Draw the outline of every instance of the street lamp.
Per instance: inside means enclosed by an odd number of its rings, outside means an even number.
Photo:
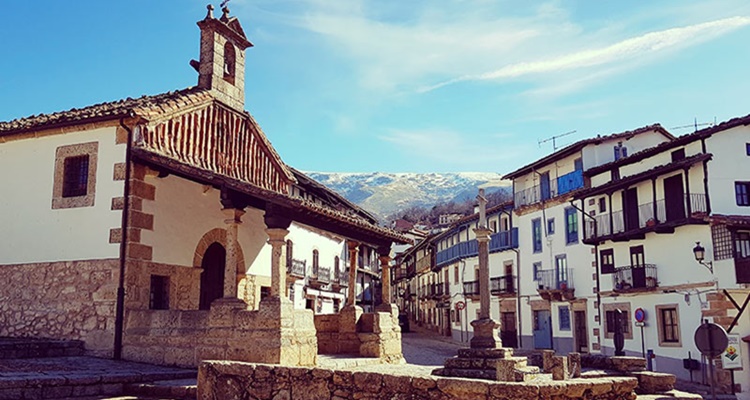
[[[705,247],[701,246],[699,240],[693,249],[693,251],[696,261],[707,268],[713,275],[713,266],[711,261],[704,262],[705,256]]]

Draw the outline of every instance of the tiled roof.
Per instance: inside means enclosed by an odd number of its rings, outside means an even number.
[[[657,145],[632,154],[619,160],[610,162],[590,169],[584,172],[585,175],[592,176],[615,167],[635,163],[655,154],[699,140],[710,136],[718,132],[744,125],[750,125],[750,114],[742,117],[738,117],[707,128],[702,129],[690,134],[684,135],[676,138],[670,141],[661,143]]]
[[[565,147],[551,154],[533,162],[503,176],[503,179],[511,179],[527,173],[536,168],[550,163],[568,156],[577,152],[587,145],[592,144],[599,144],[606,141],[621,139],[629,139],[634,136],[649,131],[655,131],[660,133],[671,140],[675,137],[659,124],[655,124],[646,126],[629,131],[591,138],[581,140]]]
[[[195,87],[186,89],[136,98],[129,98],[97,104],[81,108],[75,108],[65,111],[44,114],[34,115],[5,122],[0,122],[0,136],[11,135],[15,133],[34,130],[110,120],[134,115],[138,115],[148,119],[157,114],[169,113],[214,100],[208,90]]]

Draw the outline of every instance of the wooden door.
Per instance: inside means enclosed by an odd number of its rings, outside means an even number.
[[[587,330],[586,321],[586,311],[574,311],[575,337],[575,347],[577,352],[583,353],[588,352]]]
[[[685,207],[685,197],[682,173],[674,176],[664,179],[665,204],[666,218],[667,222],[672,221],[677,221],[686,218]]]
[[[633,279],[632,286],[635,288],[641,288],[646,287],[645,259],[643,246],[635,246],[630,248],[631,263],[632,279]]]
[[[639,229],[638,203],[637,188],[631,188],[625,190],[623,194],[624,210],[624,216],[625,230]]]
[[[500,336],[503,346],[504,347],[517,348],[517,337],[516,320],[516,316],[515,312],[502,312],[501,315],[501,321]]]

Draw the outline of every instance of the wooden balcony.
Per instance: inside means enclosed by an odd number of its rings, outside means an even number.
[[[331,283],[331,271],[330,267],[320,266],[314,267],[312,269],[312,273],[309,279],[308,284],[315,286],[323,286],[327,284]]]
[[[480,281],[477,280],[473,281],[468,281],[463,283],[463,286],[464,296],[474,298],[478,298],[480,295],[480,291],[479,282]]]
[[[657,272],[657,267],[653,264],[645,264],[640,266],[627,266],[617,267],[612,277],[613,281],[613,290],[619,293],[642,292],[653,291],[658,287]]]
[[[538,271],[537,280],[537,291],[542,298],[549,301],[567,301],[575,299],[575,290],[571,279],[573,268],[564,268],[564,271],[551,270],[546,270]]]
[[[346,270],[343,271],[338,269],[334,269],[333,273],[333,277],[331,282],[333,286],[334,290],[338,290],[344,287],[348,287],[349,283],[349,276]]]
[[[514,275],[504,275],[506,276],[494,277],[490,278],[490,288],[491,294],[501,297],[506,297],[515,296],[516,292],[515,277]]]
[[[664,199],[640,204],[630,210],[618,210],[598,215],[592,220],[587,218],[585,222],[584,243],[592,245],[605,240],[611,240],[617,242],[638,239],[643,240],[647,232],[666,233],[673,233],[676,227],[688,224],[706,224],[705,218],[707,211],[706,199],[704,194],[689,193],[684,195],[684,205],[675,209],[667,209]]]

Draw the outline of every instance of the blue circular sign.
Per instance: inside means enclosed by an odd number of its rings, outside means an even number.
[[[634,313],[635,320],[638,322],[644,322],[646,318],[646,314],[644,310],[641,308],[637,308]]]

